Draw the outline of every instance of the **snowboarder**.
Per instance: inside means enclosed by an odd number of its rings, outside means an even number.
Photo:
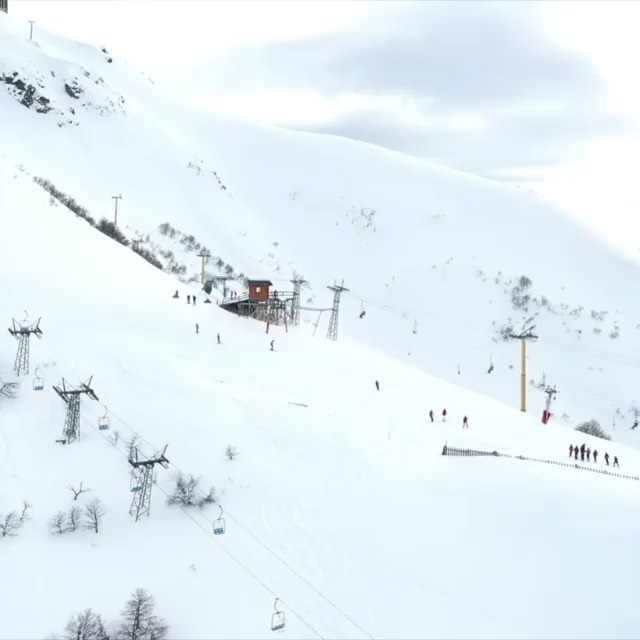
[[[434,421],[434,415],[433,410],[430,410],[429,413],[429,417],[431,422],[433,423]]]
[[[195,325],[195,333],[198,334],[199,334],[199,325],[197,322]]]
[[[619,468],[619,462],[617,456],[614,456],[613,466]]]
[[[580,451],[581,461],[584,461],[585,457],[585,453],[586,445],[583,443],[580,448]]]
[[[462,428],[464,429],[468,429],[469,427],[468,423],[468,419],[466,415],[463,417]]]
[[[594,463],[598,463],[597,462],[598,451],[594,449],[593,452],[593,459]]]
[[[609,455],[606,451],[604,456],[606,465],[609,466]]]
[[[579,447],[576,445],[574,445],[574,459],[577,460],[578,458],[579,451]]]
[[[446,421],[447,411],[445,407],[442,412],[442,421],[444,422]]]
[[[179,298],[179,294],[178,290],[176,290],[172,297],[175,298],[173,299]]]
[[[586,450],[586,455],[588,463],[590,460],[591,450],[589,446]]]
[[[217,344],[221,344],[221,338],[219,333],[217,333]]]
[[[270,350],[273,351],[274,351],[274,340],[272,339],[270,343]]]
[[[379,391],[380,389],[380,385],[378,380],[375,380],[375,385],[377,390]]]
[[[189,295],[187,295],[187,304],[190,304],[191,300],[191,296]]]

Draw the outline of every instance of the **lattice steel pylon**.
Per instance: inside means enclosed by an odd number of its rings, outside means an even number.
[[[151,494],[153,483],[153,470],[155,465],[160,464],[164,469],[168,468],[169,460],[164,456],[168,445],[165,445],[162,449],[150,458],[144,459],[140,459],[139,452],[137,447],[132,447],[129,457],[129,463],[132,467],[130,489],[133,493],[129,514],[134,516],[136,522],[144,515],[149,515],[151,503]]]
[[[291,280],[294,287],[293,292],[293,296],[291,304],[291,322],[293,326],[298,326],[300,322],[300,305],[301,289],[303,284],[306,284],[306,280],[299,278],[295,278]]]
[[[328,289],[334,292],[334,295],[329,324],[327,334],[327,338],[333,340],[337,340],[338,332],[339,307],[340,303],[340,296],[343,291],[348,291],[350,290],[344,287],[344,280],[341,285],[327,286]]]
[[[39,326],[41,317],[36,322],[29,324],[20,323],[12,318],[12,327],[7,330],[18,340],[18,347],[14,364],[14,370],[16,375],[29,374],[30,358],[30,336],[34,335],[38,338],[42,338],[42,331]]]
[[[70,444],[80,437],[80,397],[84,394],[94,400],[98,400],[97,396],[91,387],[92,376],[86,383],[82,383],[77,387],[73,387],[66,382],[63,377],[61,386],[53,386],[55,391],[67,405],[67,409],[63,431],[64,443]]]

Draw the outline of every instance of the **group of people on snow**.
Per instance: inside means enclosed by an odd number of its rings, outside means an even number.
[[[581,446],[571,444],[569,448],[569,457],[578,460],[578,456],[580,456],[580,460],[590,462],[593,456],[593,463],[597,463],[597,460],[599,453],[594,447],[593,451],[590,447],[583,443]],[[610,467],[610,457],[608,452],[605,452],[604,457],[606,465]],[[619,467],[618,457],[614,455],[612,466],[615,467]]]
[[[465,415],[462,420],[462,429],[468,429],[469,427],[468,417]],[[447,416],[447,411],[445,407],[441,413],[442,418],[442,422],[446,422]],[[428,415],[431,422],[433,423],[435,420],[435,415],[433,410],[430,410]]]

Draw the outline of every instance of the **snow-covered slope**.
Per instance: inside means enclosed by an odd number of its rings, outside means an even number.
[[[32,343],[32,360],[47,382],[44,392],[34,392],[25,378],[18,399],[0,401],[0,514],[31,501],[31,517],[16,538],[0,539],[0,568],[12,583],[0,603],[0,638],[33,638],[61,630],[71,612],[91,606],[112,620],[133,588],[147,587],[171,626],[171,638],[267,637],[274,595],[282,597],[288,622],[284,637],[635,637],[640,620],[634,601],[638,494],[636,481],[513,459],[442,457],[443,444],[562,460],[576,435],[559,420],[540,426],[541,396],[534,396],[532,416],[522,415],[499,400],[518,406],[518,345],[492,341],[509,316],[517,330],[524,315],[534,315],[541,341],[531,347],[530,369],[561,388],[556,406],[573,420],[595,417],[604,422],[612,405],[627,409],[633,400],[635,308],[629,299],[635,269],[529,195],[364,144],[252,125],[196,112],[157,92],[151,83],[99,50],[42,35],[36,44],[23,41],[11,16],[0,16],[0,318],[42,317],[43,339]],[[264,325],[236,318],[211,305],[186,306],[184,296],[199,290],[161,272],[59,206],[31,178],[43,177],[87,207],[93,217],[110,216],[112,195],[122,192],[120,226],[130,236],[140,233],[166,248],[182,247],[157,231],[164,221],[192,235],[240,272],[282,283],[296,271],[311,281],[310,306],[328,306],[324,285],[343,277],[352,291],[345,296],[338,343],[312,336],[315,313],[298,329],[264,335]],[[143,439],[142,451],[149,454],[167,443],[171,469],[158,471],[151,517],[135,524],[131,518],[126,443],[136,431]],[[202,476],[204,484],[214,484],[228,521],[225,537],[211,535],[216,506],[186,514],[163,503],[177,470]],[[50,535],[48,517],[73,505],[66,485],[82,482],[106,505],[103,531]],[[51,388],[63,376],[76,384],[92,375],[100,402],[83,401],[82,441],[59,446],[65,408]],[[639,474],[639,453],[621,444],[580,437],[579,441],[619,456],[624,473]],[[530,276],[538,303],[513,297],[530,311],[512,310],[510,278]],[[0,342],[0,374],[9,380],[16,344],[8,333]],[[448,408],[449,422],[428,423],[427,411]],[[106,404],[113,428],[106,434],[95,429]],[[189,275],[198,270],[194,252],[185,252]],[[18,78],[35,100],[24,106]],[[238,447],[238,460],[224,458],[226,445]],[[466,413],[472,427],[463,433],[459,424]],[[485,374],[492,353],[496,371]],[[608,338],[616,322],[620,337]],[[177,285],[183,297],[170,298]]]
[[[500,331],[519,330],[528,318],[535,324],[541,341],[530,349],[530,373],[536,383],[556,384],[560,391],[553,413],[570,424],[594,417],[611,430],[617,412],[616,437],[635,444],[637,432],[630,432],[636,395],[633,379],[639,336],[637,307],[631,295],[639,270],[531,194],[357,142],[260,126],[199,112],[156,90],[150,81],[101,50],[42,34],[36,44],[23,40],[23,27],[4,14],[0,23],[0,55],[1,155],[32,174],[49,180],[89,209],[95,217],[111,216],[114,195],[122,192],[119,223],[129,236],[146,235],[166,251],[176,248],[157,232],[163,221],[194,237],[235,269],[233,273],[272,278],[280,289],[290,289],[289,278],[300,273],[310,281],[308,296],[314,308],[330,307],[330,294],[324,286],[342,278],[351,290],[344,301],[340,333],[417,365],[518,407],[519,382],[518,345],[502,341]],[[33,106],[26,109],[15,79],[35,87]],[[541,389],[531,388],[531,411],[540,416],[545,398]],[[176,256],[191,276],[197,272],[196,252]],[[533,282],[524,292],[512,293],[522,275]],[[37,113],[40,98],[47,100],[48,113]],[[318,314],[307,311],[304,320],[315,323]],[[321,315],[320,336],[329,319]],[[485,374],[493,359],[494,374]]]

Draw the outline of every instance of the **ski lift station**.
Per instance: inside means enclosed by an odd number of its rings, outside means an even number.
[[[265,279],[247,280],[248,292],[239,296],[226,297],[220,302],[220,306],[226,310],[241,316],[248,317],[275,325],[286,324],[293,314],[294,292],[274,290],[272,281]]]

